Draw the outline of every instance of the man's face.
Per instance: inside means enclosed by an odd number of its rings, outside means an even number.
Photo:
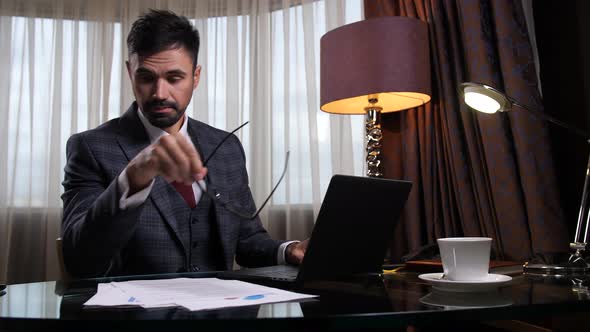
[[[144,115],[152,125],[163,129],[171,127],[175,132],[181,127],[183,115],[192,97],[192,92],[198,85],[201,67],[199,66],[193,71],[192,56],[183,48],[162,51],[149,56],[140,56],[132,54],[126,64],[136,100]]]

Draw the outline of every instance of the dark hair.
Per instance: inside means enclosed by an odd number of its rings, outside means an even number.
[[[172,49],[183,48],[187,50],[192,56],[193,64],[193,69],[196,68],[200,41],[198,30],[193,27],[186,17],[177,15],[171,11],[150,9],[147,13],[141,16],[133,23],[127,39],[128,51],[128,55],[136,54],[140,56],[149,56],[161,51]]]

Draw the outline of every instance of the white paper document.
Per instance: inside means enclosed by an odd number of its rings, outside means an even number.
[[[181,306],[193,311],[198,310],[213,309],[288,301],[316,297],[312,295],[302,294],[235,280],[225,280],[214,278],[177,278],[175,279],[149,280],[140,280],[99,284],[95,295],[83,305],[90,306],[140,306],[146,308],[174,306]]]

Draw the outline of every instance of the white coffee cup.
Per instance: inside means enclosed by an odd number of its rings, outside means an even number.
[[[456,237],[452,238],[441,238],[437,240],[439,247],[443,268],[445,278],[449,280],[458,281],[474,281],[483,280],[488,276],[491,244],[492,239],[484,237]]]

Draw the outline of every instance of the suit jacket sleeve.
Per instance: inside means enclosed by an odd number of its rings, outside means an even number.
[[[240,266],[253,267],[273,265],[278,264],[277,259],[277,255],[280,245],[283,241],[273,240],[262,225],[259,217],[253,220],[240,220],[240,234],[236,254],[236,261]],[[256,208],[249,189],[245,188],[245,194],[249,198],[250,204],[246,211],[254,211]]]
[[[76,134],[69,139],[66,148],[67,160],[63,185],[65,190],[62,196],[64,207],[62,225],[64,261],[68,272],[79,277],[92,277],[106,275],[111,267],[116,263],[116,258],[119,252],[125,245],[133,233],[143,206],[121,210],[119,206],[119,195],[117,185],[117,177],[110,179],[93,154],[83,134]]]

